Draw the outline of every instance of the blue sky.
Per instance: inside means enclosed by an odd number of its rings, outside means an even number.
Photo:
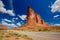
[[[27,7],[30,6],[33,8],[35,12],[39,14],[45,22],[47,22],[52,25],[60,25],[60,7],[59,3],[60,5],[60,0],[0,0],[0,24],[7,25],[5,26],[15,27],[23,25],[26,23],[27,11]]]

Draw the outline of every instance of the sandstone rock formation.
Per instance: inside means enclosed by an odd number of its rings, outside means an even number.
[[[43,22],[45,21],[40,17],[40,15],[35,12],[34,11],[31,7],[28,7],[28,12],[26,25],[35,26],[42,26],[40,25],[48,27],[50,26],[47,22]]]
[[[46,27],[47,28],[49,28],[51,26],[47,23],[49,22],[44,22],[44,21],[40,16],[40,15],[35,12],[31,7],[28,7],[28,11],[26,24],[21,27],[15,28],[16,29],[20,29],[18,30],[23,29],[28,29],[26,30],[32,29],[30,30],[34,29],[34,30],[42,28],[42,29]]]

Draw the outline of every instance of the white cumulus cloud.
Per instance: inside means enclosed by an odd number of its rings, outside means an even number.
[[[22,16],[18,15],[20,19],[21,17],[22,20],[26,20],[27,15],[20,15]]]
[[[15,16],[14,12],[12,11],[14,10],[5,10],[7,9],[3,7],[5,6],[1,0],[0,1],[0,12],[11,15],[11,16]]]
[[[52,7],[51,12],[55,13],[53,12],[60,12],[60,0],[56,0],[52,6],[51,5],[51,9]]]
[[[7,10],[6,13],[12,16],[15,16],[15,13],[14,15],[13,10]]]

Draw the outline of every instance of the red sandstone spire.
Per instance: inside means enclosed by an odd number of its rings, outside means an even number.
[[[34,11],[31,7],[28,7],[28,11],[27,20],[27,24],[30,25],[35,25],[36,23],[36,15]]]
[[[43,24],[43,20],[41,19],[40,15],[39,15],[35,12],[34,11],[31,7],[28,7],[28,12],[27,19],[27,23],[28,25],[32,25]]]

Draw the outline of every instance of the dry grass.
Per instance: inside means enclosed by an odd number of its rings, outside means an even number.
[[[0,30],[0,40],[32,40],[32,38],[30,38],[26,35],[20,34],[16,32],[11,31],[9,30],[10,31],[4,30]]]

